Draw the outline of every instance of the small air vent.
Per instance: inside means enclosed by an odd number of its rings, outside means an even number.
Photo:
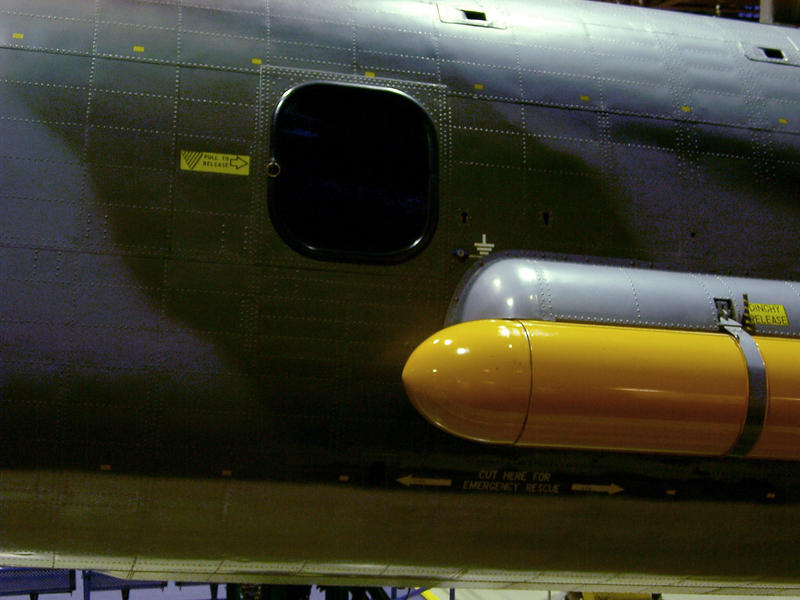
[[[497,29],[505,29],[506,27],[504,20],[497,9],[492,7],[484,7],[481,2],[473,0],[450,0],[452,1],[438,2],[436,4],[441,21],[445,23],[467,25]]]
[[[788,46],[783,48],[764,46],[751,45],[740,43],[739,45],[748,60],[765,63],[769,63],[773,65],[800,67],[800,52]]]
[[[485,12],[478,11],[472,10],[467,10],[461,9],[461,13],[462,12],[466,20],[473,21],[487,21],[487,17]]]
[[[760,49],[767,58],[775,60],[785,60],[785,56],[782,50],[775,48],[760,47]]]

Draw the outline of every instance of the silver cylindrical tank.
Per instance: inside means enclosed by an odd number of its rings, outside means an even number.
[[[452,301],[445,321],[446,325],[480,319],[505,318],[576,322],[704,331],[719,331],[721,311],[728,307],[730,318],[741,321],[745,318],[745,297],[749,300],[749,315],[753,331],[760,335],[800,337],[800,283],[792,282],[653,270],[638,268],[561,262],[525,257],[499,257],[480,265],[465,278]]]

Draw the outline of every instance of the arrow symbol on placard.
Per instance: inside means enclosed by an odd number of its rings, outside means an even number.
[[[617,494],[624,491],[624,489],[613,483],[609,485],[576,484],[572,484],[571,489],[573,491],[604,493],[611,495]]]
[[[236,157],[230,160],[230,165],[237,169],[237,170],[246,166],[250,163],[238,155]]]
[[[407,487],[414,485],[422,486],[445,487],[449,487],[453,484],[451,479],[427,478],[423,478],[415,477],[411,475],[406,476],[397,479],[398,482]]]

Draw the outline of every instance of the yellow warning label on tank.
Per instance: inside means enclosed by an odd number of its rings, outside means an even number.
[[[752,320],[755,325],[769,326],[788,327],[789,323],[788,317],[784,305],[775,304],[749,303],[749,312]]]
[[[249,176],[250,164],[250,157],[246,155],[225,154],[212,152],[181,150],[180,159],[180,166],[181,170],[227,174]]]

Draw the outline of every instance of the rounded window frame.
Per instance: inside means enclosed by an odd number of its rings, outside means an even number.
[[[280,211],[276,197],[279,175],[268,177],[267,194],[268,212],[272,225],[283,241],[294,250],[307,257],[324,261],[369,264],[395,264],[407,261],[416,256],[429,245],[435,233],[438,223],[439,203],[439,145],[435,126],[427,110],[415,99],[404,91],[390,87],[316,80],[302,83],[286,90],[276,104],[271,116],[270,125],[268,165],[280,165],[280,148],[276,140],[281,111],[296,91],[310,87],[337,87],[366,91],[370,93],[391,94],[400,97],[407,102],[420,114],[427,142],[428,158],[427,195],[427,212],[424,230],[409,245],[396,250],[385,252],[347,250],[316,247],[304,241],[297,236]]]

